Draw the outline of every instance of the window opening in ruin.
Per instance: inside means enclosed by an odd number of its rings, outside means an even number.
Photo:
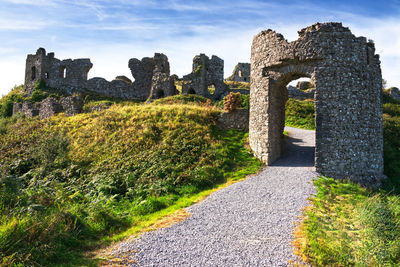
[[[245,76],[244,79],[245,83],[247,80],[247,78]]]
[[[31,69],[31,79],[32,81],[36,79],[36,68],[34,65]]]
[[[165,95],[163,90],[158,90],[156,94],[156,98],[163,98]]]
[[[61,66],[60,68],[61,78],[66,78],[66,67],[65,66]]]
[[[192,88],[191,87],[188,91],[188,94],[196,94],[195,90]]]
[[[45,72],[45,79],[49,79],[49,73],[47,72]]]
[[[208,87],[208,91],[212,96],[215,92],[215,88],[216,89],[214,84],[210,84]]]
[[[240,69],[238,72],[238,76],[241,77],[243,77],[242,72]]]

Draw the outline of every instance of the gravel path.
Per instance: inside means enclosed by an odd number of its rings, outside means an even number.
[[[301,208],[307,205],[307,198],[315,191],[311,182],[316,176],[314,169],[314,142],[315,132],[287,127],[290,138],[287,150],[283,157],[257,175],[240,182],[214,193],[201,202],[186,209],[193,215],[186,220],[170,227],[146,233],[137,240],[121,244],[118,252],[129,251],[137,251],[128,257],[135,260],[138,266],[286,266],[290,260],[297,260],[293,254],[291,245],[294,222],[298,220],[297,216],[301,215]]]

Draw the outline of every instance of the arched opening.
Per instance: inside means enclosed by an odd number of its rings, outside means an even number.
[[[160,89],[156,92],[156,98],[158,99],[159,98],[163,98],[165,95],[164,91]]]
[[[243,77],[242,71],[240,69],[238,72],[238,76],[241,77]]]
[[[49,73],[50,72],[45,72],[44,76],[45,74],[45,79],[49,79],[50,78]]]
[[[32,81],[36,79],[36,68],[34,65],[31,69],[31,79]]]
[[[208,92],[212,95],[215,93],[216,88],[214,84],[212,84],[208,85],[208,89],[207,87]]]
[[[314,95],[309,95],[301,90],[297,89],[293,84],[297,85],[300,82],[307,82],[310,84],[314,84],[307,73],[285,73],[270,86],[271,98],[269,103],[270,107],[269,118],[269,136],[271,151],[271,162],[282,156],[292,157],[296,154],[302,154],[297,160],[297,164],[303,166],[314,166],[315,162],[315,133],[306,141],[299,138],[294,134],[301,131],[293,128],[297,128],[311,130],[315,130],[315,120]],[[284,132],[289,133],[285,136]]]
[[[193,88],[189,88],[188,93],[189,94],[196,94],[195,90]]]

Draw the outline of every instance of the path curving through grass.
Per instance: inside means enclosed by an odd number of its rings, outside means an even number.
[[[124,243],[114,252],[117,257],[125,259],[125,265],[138,266],[285,266],[291,261],[297,261],[291,245],[295,223],[300,215],[302,207],[307,206],[307,200],[315,191],[312,181],[317,175],[314,171],[314,154],[315,132],[287,127],[289,145],[286,152],[281,158],[258,174],[212,194],[203,201],[186,209],[192,215],[184,221],[169,227],[146,233],[137,239]]]

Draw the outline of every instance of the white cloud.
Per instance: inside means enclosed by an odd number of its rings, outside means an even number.
[[[23,82],[25,59],[26,54],[35,52],[39,45],[43,45],[50,51],[54,51],[59,59],[69,58],[90,57],[94,65],[89,73],[89,77],[100,76],[110,80],[119,74],[131,78],[130,70],[127,66],[129,58],[141,58],[147,56],[153,56],[154,52],[162,52],[168,56],[171,66],[171,72],[181,76],[190,73],[193,56],[203,52],[209,56],[214,54],[225,60],[225,77],[229,76],[237,62],[250,62],[250,49],[253,36],[262,30],[270,28],[282,34],[290,41],[296,40],[298,36],[297,31],[318,21],[344,21],[343,25],[349,27],[355,35],[369,38],[375,40],[377,52],[381,55],[383,74],[389,85],[400,86],[400,19],[395,18],[375,19],[355,15],[349,12],[328,10],[315,6],[300,5],[296,6],[262,2],[254,0],[246,1],[233,1],[229,4],[221,5],[221,0],[210,6],[199,3],[194,6],[182,1],[171,0],[159,2],[155,1],[139,1],[117,0],[112,2],[113,7],[125,6],[145,8],[170,9],[182,12],[184,17],[177,19],[164,16],[153,16],[146,14],[128,16],[122,12],[111,13],[105,6],[105,1],[52,0],[51,3],[65,9],[60,18],[40,16],[38,20],[27,17],[10,18],[0,15],[0,30],[16,31],[23,30],[36,30],[41,35],[34,40],[28,36],[17,36],[14,40],[20,44],[16,50],[10,42],[10,47],[0,48],[2,59],[0,66],[2,73],[8,73],[6,79],[2,78],[0,90],[4,93],[15,85]],[[68,20],[66,15],[74,11],[81,12],[79,16],[94,14],[98,20]],[[210,12],[226,12],[230,14],[248,14],[244,16],[230,17],[226,14],[214,22],[207,19]],[[205,13],[204,20],[191,20],[190,15],[184,24],[180,23],[192,11],[197,15]],[[42,3],[45,0],[6,0],[17,4]],[[97,37],[98,31],[107,36],[121,35],[121,39]],[[300,16],[292,10],[296,9],[309,11]],[[54,27],[54,31],[40,31],[45,28]],[[65,31],[61,31],[57,26],[62,26]],[[10,38],[4,37],[3,44]],[[277,17],[271,16],[276,13]]]
[[[51,0],[6,0],[6,2],[8,2],[12,4],[16,4],[21,5],[21,4],[25,5],[40,6],[55,6],[56,4],[56,2]]]
[[[1,19],[0,17],[0,30],[10,31],[31,30],[37,30],[42,29],[49,26],[49,25],[53,23],[51,21],[41,20],[37,20],[19,19],[2,17]]]

